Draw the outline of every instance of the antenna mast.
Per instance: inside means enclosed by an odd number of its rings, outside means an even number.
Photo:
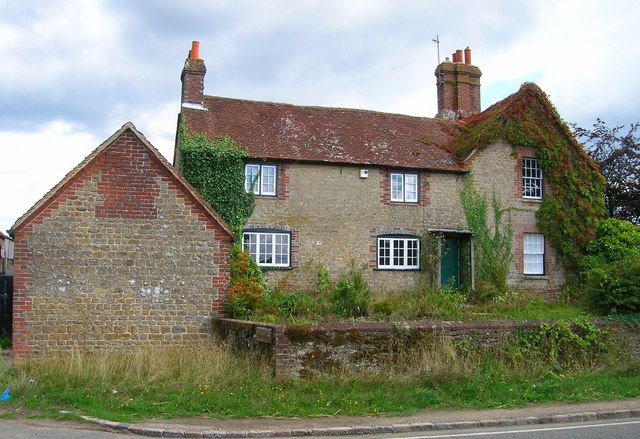
[[[437,53],[438,61],[438,65],[440,65],[440,60],[439,45],[440,41],[439,40],[439,35],[436,35],[435,38],[432,39],[432,41],[436,43],[437,47]]]

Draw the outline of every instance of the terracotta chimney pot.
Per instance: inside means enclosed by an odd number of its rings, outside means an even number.
[[[461,50],[456,50],[456,55],[457,61],[455,62],[463,62],[463,51]]]
[[[199,42],[197,41],[193,41],[191,50],[189,52],[189,58],[192,58],[199,59]]]
[[[464,60],[465,64],[470,65],[471,65],[471,51],[469,47],[466,47],[464,51]]]

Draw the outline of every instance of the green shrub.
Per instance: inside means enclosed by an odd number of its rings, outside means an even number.
[[[369,286],[362,276],[362,270],[359,271],[352,269],[348,274],[341,277],[331,292],[330,297],[333,312],[339,316],[350,317],[367,316],[371,298],[371,292]]]
[[[12,341],[10,337],[6,337],[2,336],[1,338],[0,336],[0,349],[6,349],[11,348],[12,344]]]
[[[401,306],[400,299],[396,297],[393,297],[374,302],[371,307],[373,313],[378,315],[387,317],[391,315],[398,310]]]
[[[277,303],[279,317],[286,321],[296,321],[308,318],[314,314],[315,305],[311,296],[307,293],[303,292],[299,293],[295,292],[291,292],[287,293],[282,293],[279,297]]]
[[[569,368],[574,369],[588,367],[601,362],[608,358],[612,360],[610,356],[613,352],[614,345],[611,339],[611,335],[608,331],[597,328],[589,321],[576,319],[570,323],[564,320],[560,320],[551,325],[544,323],[540,326],[540,340],[539,349],[545,361],[558,370]]]
[[[589,305],[594,309],[605,314],[640,312],[640,252],[634,252],[625,258],[608,264],[600,268],[592,268],[586,273],[585,292],[585,297]]]
[[[609,314],[635,312],[640,311],[640,227],[636,226],[629,222],[615,219],[607,219],[600,223],[597,230],[597,237],[587,245],[587,254],[580,262],[584,284],[584,299],[591,308],[602,313]]]
[[[452,287],[443,287],[437,288],[418,286],[407,290],[404,292],[404,301],[399,311],[403,315],[408,317],[417,319],[426,318],[436,318],[444,320],[460,320],[464,318],[465,312],[465,308],[468,303],[468,297],[462,289],[456,289]]]
[[[607,219],[600,223],[597,230],[597,237],[588,244],[587,249],[587,255],[580,261],[580,266],[584,272],[588,271],[595,268],[601,268],[605,265],[625,258],[633,253],[640,252],[640,228],[629,222],[615,219]]]

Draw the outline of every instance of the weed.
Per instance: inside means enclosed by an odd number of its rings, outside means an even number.
[[[352,268],[350,272],[340,278],[330,294],[333,310],[337,315],[355,317],[367,315],[369,309],[371,292],[369,286],[362,276],[362,270],[356,270]]]

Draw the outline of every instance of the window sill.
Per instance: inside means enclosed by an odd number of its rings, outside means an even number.
[[[260,270],[264,272],[269,271],[288,271],[293,269],[294,267],[289,266],[287,267],[282,267],[262,266],[257,266],[261,269]]]
[[[547,280],[549,279],[548,275],[544,274],[523,274],[523,275],[525,279],[538,280]]]
[[[374,268],[373,271],[383,271],[390,272],[388,271],[397,272],[417,272],[422,271],[418,268]]]

